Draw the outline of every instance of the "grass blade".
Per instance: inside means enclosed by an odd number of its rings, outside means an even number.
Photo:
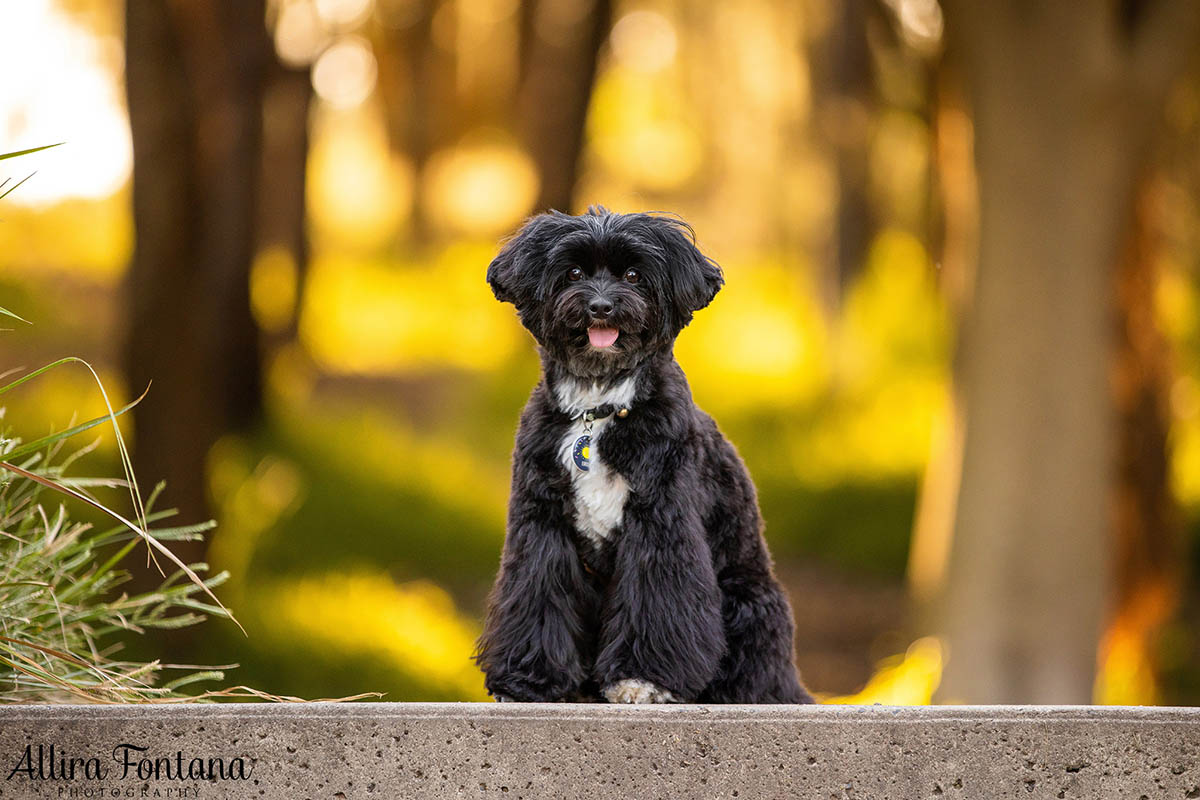
[[[46,446],[63,440],[120,416],[128,412],[146,397],[148,390],[139,397],[120,409],[110,414],[106,414],[57,433],[48,435],[20,446],[5,454],[6,459],[14,460],[23,456],[34,452]]]
[[[54,481],[5,461],[0,461],[0,467],[56,491],[83,502],[104,513],[138,533],[147,543],[152,548],[164,555],[186,574],[193,584],[201,588],[228,617],[247,635],[245,630],[241,624],[191,568],[186,565],[173,553],[143,528],[113,510],[77,491],[59,484]]]
[[[65,142],[58,143],[32,148],[24,150],[0,154],[0,160],[4,160],[34,153],[49,149],[63,145]]]
[[[36,171],[31,173],[22,179],[2,193],[0,193],[0,200],[6,197],[22,185],[36,174]]]
[[[0,316],[6,316],[10,318],[15,319],[19,321],[28,324],[32,324],[27,320],[3,307],[0,307]]]

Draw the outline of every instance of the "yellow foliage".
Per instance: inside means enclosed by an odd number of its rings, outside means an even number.
[[[457,233],[493,236],[503,235],[516,226],[531,211],[537,196],[539,181],[538,173],[531,159],[521,150],[502,141],[461,145],[438,152],[431,157],[425,173],[423,189],[432,218],[443,227]]]
[[[918,375],[911,378],[897,378],[829,410],[818,425],[792,442],[792,460],[797,475],[811,485],[827,485],[849,477],[901,477],[920,473],[928,459],[931,439],[935,421],[949,413],[949,386],[943,381]]]
[[[464,245],[452,246],[430,267],[400,267],[381,262],[329,256],[319,258],[312,264],[300,322],[300,339],[322,369],[344,373],[378,373],[412,369],[442,369],[450,367],[491,371],[503,365],[519,346],[528,346],[528,340],[517,324],[511,306],[496,303],[484,279],[486,266],[494,255],[494,246]]]
[[[277,640],[299,641],[314,647],[333,649],[351,655],[385,660],[415,681],[428,685],[430,689],[459,700],[485,700],[481,673],[470,659],[478,632],[474,624],[459,615],[449,594],[428,580],[397,584],[383,573],[360,571],[282,582],[259,590],[258,599],[262,630],[257,632]]]
[[[1100,665],[1093,689],[1093,701],[1098,704],[1111,705],[1153,705],[1158,703],[1160,698],[1156,674],[1157,665],[1152,650],[1152,640],[1148,640],[1144,630],[1123,627],[1118,625],[1109,630],[1101,647]]]
[[[811,484],[831,483],[849,476],[898,476],[918,474],[927,461],[935,422],[949,413],[951,375],[949,366],[950,326],[924,247],[910,234],[888,229],[879,236],[870,251],[865,271],[849,292],[842,317],[828,347],[832,370],[828,390],[833,400],[822,412],[821,425],[803,431],[791,444],[795,473]]]
[[[777,262],[757,262],[726,267],[728,282],[711,306],[698,313],[694,322],[680,335],[675,351],[701,404],[717,413],[723,410],[742,411],[757,407],[792,407],[812,401],[828,380],[827,335],[811,286],[804,272]]]
[[[614,66],[599,77],[592,99],[588,125],[590,142],[604,168],[635,182],[639,187],[653,191],[666,191],[679,188],[698,173],[703,160],[704,148],[694,122],[685,115],[676,95],[666,82],[646,79],[643,73],[626,67]]]
[[[264,368],[265,376],[264,387],[268,404],[284,403],[289,404],[300,404],[308,401],[319,375],[312,360],[303,347],[295,342],[289,342],[281,347],[269,357]]]
[[[840,383],[855,389],[897,375],[924,374],[939,380],[949,380],[950,331],[948,313],[938,290],[928,255],[923,245],[912,234],[894,229],[885,229],[871,246],[863,275],[852,287],[846,300],[842,326],[837,342]]]
[[[881,115],[871,142],[869,171],[872,193],[889,212],[888,216],[904,224],[919,225],[928,213],[925,185],[929,179],[931,150],[929,125],[915,113],[892,110]]]
[[[115,285],[124,272],[133,251],[133,223],[128,190],[122,190],[112,195],[95,200],[73,199],[38,209],[17,206],[10,203],[15,195],[0,202],[0,275],[13,268],[31,272],[53,271],[78,276],[106,285]],[[8,173],[0,173],[1,181]]]
[[[1171,444],[1171,479],[1173,492],[1178,500],[1185,506],[1194,506],[1200,503],[1200,425],[1196,418],[1188,420],[1177,420],[1172,427],[1170,434]]]
[[[298,272],[294,256],[283,246],[272,246],[259,253],[252,265],[250,275],[250,293],[252,310],[259,326],[268,331],[280,331],[290,322],[294,313],[297,294]]]
[[[483,459],[474,450],[447,436],[434,436],[397,422],[395,417],[382,412],[366,410],[357,403],[339,407],[335,404],[326,404],[320,408],[312,405],[278,410],[278,418],[282,424],[304,430],[317,441],[330,444],[323,452],[328,467],[352,475],[363,474],[382,481],[411,487],[447,506],[465,509],[496,521],[497,537],[503,532],[503,517],[508,497],[508,464]],[[515,428],[515,420],[504,423]]]
[[[1158,322],[1170,339],[1180,342],[1190,337],[1195,332],[1197,316],[1197,300],[1195,292],[1190,283],[1191,277],[1184,267],[1177,264],[1169,263],[1166,268],[1160,270],[1154,293],[1155,314]]]
[[[219,512],[220,525],[212,537],[207,559],[218,568],[228,570],[232,577],[227,590],[233,597],[230,601],[237,606],[249,586],[250,565],[260,537],[284,516],[295,511],[301,503],[306,489],[305,477],[292,461],[268,454],[255,463],[250,448],[244,440],[234,436],[224,436],[210,450],[206,464],[210,493]]]
[[[940,683],[944,662],[944,648],[940,641],[933,637],[924,637],[913,642],[904,654],[885,660],[863,689],[851,695],[822,698],[823,703],[867,705],[877,703],[885,705],[926,705],[932,702],[933,695]]]
[[[351,110],[341,111],[326,110],[315,115],[309,156],[307,195],[308,210],[315,230],[346,246],[361,250],[383,247],[393,238],[399,225],[410,214],[413,180],[412,169],[407,160],[391,152],[380,108],[369,102]]]

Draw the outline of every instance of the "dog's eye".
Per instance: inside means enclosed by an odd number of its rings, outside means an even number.
[[[640,279],[639,273],[633,269],[628,269],[624,275],[624,280],[632,284],[636,284]]]
[[[579,267],[575,267],[570,269],[568,273],[568,280],[573,282],[580,280],[583,276],[583,272]]]

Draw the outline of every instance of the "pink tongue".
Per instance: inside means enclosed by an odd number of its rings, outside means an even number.
[[[599,348],[606,348],[614,344],[619,335],[619,330],[615,328],[597,327],[590,327],[588,331],[589,340],[592,346]]]

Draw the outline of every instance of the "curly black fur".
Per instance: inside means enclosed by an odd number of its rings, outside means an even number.
[[[520,701],[594,700],[618,681],[638,678],[668,691],[677,702],[796,703],[813,701],[798,681],[793,661],[793,621],[787,598],[772,573],[753,485],[742,461],[708,415],[694,405],[685,376],[673,358],[673,341],[694,313],[709,304],[724,282],[720,268],[697,249],[690,227],[675,218],[645,214],[614,214],[598,208],[578,217],[554,212],[533,218],[501,250],[486,275],[497,299],[513,303],[540,347],[544,373],[522,414],[514,451],[512,489],[504,551],[476,656],[492,695]],[[612,420],[592,443],[592,454],[629,485],[619,523],[598,545],[577,527],[572,476],[561,455],[573,416],[562,408],[559,390],[565,385],[612,387],[632,379],[634,390],[627,417]],[[597,322],[588,305],[600,297],[613,305],[604,325],[619,328],[617,343],[604,349],[590,346],[587,329]],[[637,270],[636,283],[625,279],[629,268]]]

